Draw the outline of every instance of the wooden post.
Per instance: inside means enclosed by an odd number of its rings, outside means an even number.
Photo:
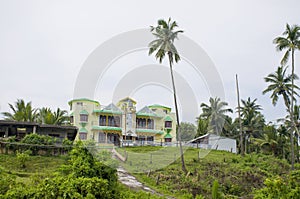
[[[238,76],[236,73],[236,86],[237,92],[238,108],[238,115],[239,119],[240,135],[240,145],[241,155],[244,156],[244,151],[243,136],[243,131],[241,119],[240,108],[240,102],[239,89],[238,80]]]

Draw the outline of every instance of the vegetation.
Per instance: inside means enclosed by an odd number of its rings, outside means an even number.
[[[8,155],[0,155],[0,173],[1,177],[0,186],[0,198],[108,198],[106,199],[115,198],[121,199],[134,198],[151,198],[149,199],[161,198],[158,196],[153,196],[148,193],[130,190],[126,187],[118,183],[117,179],[116,170],[103,164],[95,159],[84,145],[82,142],[77,142],[68,157],[52,157],[26,156],[26,160],[30,161],[30,164],[22,168],[12,163],[19,161],[17,160],[20,156]]]
[[[266,179],[272,179],[278,176],[284,178],[289,176],[289,168],[290,166],[287,161],[276,158],[272,155],[265,155],[261,153],[246,154],[243,158],[242,156],[222,151],[212,151],[206,156],[202,156],[198,159],[199,149],[187,149],[185,153],[186,166],[189,172],[186,175],[180,168],[180,161],[178,160],[165,167],[158,170],[153,170],[135,174],[137,178],[148,186],[160,193],[177,198],[193,198],[197,197],[212,198],[213,193],[220,198],[237,198],[241,197],[246,198],[253,198],[257,191],[264,188]],[[142,154],[147,154],[155,149],[155,147],[128,147],[127,151],[135,152],[142,151]],[[208,154],[201,150],[199,154]],[[157,150],[161,150],[160,146]],[[173,154],[167,153],[171,156]]]
[[[4,112],[2,113],[4,116],[6,121],[7,120],[23,122],[37,122],[41,124],[46,124],[57,125],[68,124],[69,122],[69,117],[67,116],[67,112],[66,110],[62,110],[58,107],[57,110],[52,112],[53,111],[49,108],[45,107],[36,109],[32,107],[31,102],[25,103],[24,99],[19,99],[16,101],[14,105],[10,104],[9,103],[10,110],[11,108],[12,113],[8,112]]]
[[[189,141],[191,140],[196,136],[197,130],[196,126],[194,124],[187,122],[181,122],[180,126],[181,130],[180,128],[181,134],[181,140],[184,141]]]
[[[179,33],[183,33],[183,31],[181,30],[174,31],[176,30],[174,29],[178,27],[176,21],[171,22],[171,17],[167,22],[164,20],[158,20],[158,25],[155,27],[151,26],[151,30],[152,34],[157,38],[149,44],[149,55],[150,55],[155,52],[156,52],[155,57],[160,60],[159,61],[161,64],[166,54],[167,54],[169,62],[171,76],[175,108],[176,113],[177,129],[177,137],[179,141],[180,149],[181,153],[182,169],[185,172],[187,172],[185,165],[182,146],[181,139],[180,125],[179,114],[177,104],[177,98],[176,93],[175,82],[173,72],[173,64],[175,60],[176,64],[180,59],[180,56],[174,44],[175,39],[177,39]]]

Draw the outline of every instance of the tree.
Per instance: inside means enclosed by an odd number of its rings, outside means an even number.
[[[286,29],[283,33],[284,37],[279,37],[275,38],[273,42],[276,44],[276,49],[279,51],[286,50],[286,51],[281,61],[281,65],[285,65],[288,61],[291,53],[292,59],[291,57],[292,67],[292,87],[290,96],[291,96],[290,112],[292,124],[299,135],[299,131],[297,129],[296,124],[293,117],[294,99],[294,87],[295,89],[294,79],[295,75],[294,70],[295,72],[294,56],[295,50],[300,50],[300,27],[296,25],[291,26],[287,23],[286,28]],[[291,132],[290,138],[291,142],[292,162],[292,169],[294,169],[294,157],[293,132]]]
[[[254,142],[264,151],[269,153],[273,153],[274,157],[277,153],[278,144],[277,140],[278,140],[277,132],[276,128],[272,125],[268,125],[264,127],[264,133],[262,137],[260,138],[253,138]]]
[[[242,100],[241,113],[243,128],[245,132],[246,139],[245,140],[245,150],[247,153],[247,142],[248,138],[256,138],[260,136],[258,135],[262,132],[264,124],[264,118],[262,114],[260,112],[262,109],[260,105],[256,104],[257,98],[252,101],[250,97],[246,100]]]
[[[225,107],[228,106],[228,103],[221,101],[220,98],[216,98],[218,97],[214,98],[210,98],[209,101],[209,105],[203,103],[199,106],[202,108],[202,112],[203,112],[200,116],[200,117],[208,119],[209,123],[208,128],[208,132],[211,133],[215,133],[219,135],[222,131],[224,124],[226,121],[226,116],[225,114],[229,112],[233,113],[232,109],[228,108]]]
[[[61,110],[59,107],[54,113],[50,108],[44,107],[39,109],[38,108],[37,120],[39,123],[44,124],[61,125],[68,121],[67,111],[65,110]]]
[[[9,106],[13,113],[5,112],[1,113],[4,115],[5,119],[5,120],[9,120],[27,122],[34,122],[36,118],[36,109],[32,108],[31,102],[25,103],[26,102],[22,99],[18,99],[13,106],[11,103]]]
[[[173,72],[173,64],[175,60],[176,64],[180,59],[180,56],[174,44],[175,39],[178,39],[178,34],[184,32],[181,30],[174,31],[176,30],[174,29],[178,27],[176,21],[171,22],[171,17],[166,23],[166,21],[162,19],[158,20],[158,24],[156,27],[152,26],[151,27],[151,31],[153,35],[154,35],[156,39],[149,43],[149,55],[150,55],[156,51],[155,55],[156,59],[158,59],[161,64],[163,60],[166,54],[167,54],[168,57],[171,76],[173,91],[174,101],[176,114],[177,124],[177,132],[180,148],[181,155],[182,169],[184,172],[188,172],[185,166],[182,145],[181,141],[180,124],[179,115],[178,110],[175,84]]]
[[[266,82],[271,84],[263,91],[263,95],[269,92],[272,92],[271,97],[273,105],[275,106],[278,100],[280,95],[283,97],[285,105],[289,114],[290,114],[292,117],[293,113],[291,106],[290,106],[294,100],[289,98],[289,96],[293,96],[291,97],[294,98],[294,94],[294,89],[299,89],[298,86],[297,86],[293,84],[293,80],[298,78],[296,74],[291,74],[287,75],[286,72],[287,68],[282,66],[277,68],[276,72],[274,73],[269,74],[268,76],[264,78]],[[294,138],[292,130],[290,133],[291,151],[291,155],[292,169],[294,169],[294,147],[293,143]],[[295,94],[299,95],[296,92],[295,93]]]
[[[195,137],[198,137],[204,135],[208,132],[208,124],[209,124],[208,120],[200,117],[197,117],[197,122],[198,124],[197,129],[197,133]]]
[[[181,122],[180,126],[181,128],[181,140],[183,141],[187,141],[191,140],[195,137],[197,130],[195,125],[191,123],[187,122]]]

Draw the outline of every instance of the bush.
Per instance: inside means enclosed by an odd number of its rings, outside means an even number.
[[[21,168],[25,168],[26,166],[26,164],[25,164],[29,159],[32,152],[30,150],[26,150],[26,151],[22,153],[18,151],[16,151],[17,160],[20,167]]]

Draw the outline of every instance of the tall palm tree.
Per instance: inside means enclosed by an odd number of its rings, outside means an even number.
[[[151,27],[151,31],[154,36],[155,36],[155,40],[149,43],[149,55],[150,55],[156,51],[155,55],[156,59],[158,59],[161,64],[163,60],[166,54],[167,54],[169,62],[171,77],[173,90],[175,109],[176,113],[177,125],[177,132],[180,148],[182,167],[183,172],[187,172],[185,165],[183,153],[181,140],[180,125],[178,109],[177,105],[177,101],[175,85],[173,71],[173,64],[175,60],[176,64],[180,59],[180,57],[174,44],[175,39],[178,39],[178,34],[184,32],[181,30],[174,31],[176,30],[174,29],[178,27],[176,21],[171,22],[171,17],[166,23],[166,21],[162,19],[158,20],[158,24],[156,27],[152,26]]]
[[[277,153],[278,149],[278,136],[277,131],[275,127],[271,125],[266,125],[264,128],[264,133],[262,137],[260,138],[253,138],[255,144],[259,146],[263,150],[267,152],[269,152],[273,153],[274,157]]]
[[[209,120],[209,124],[208,131],[211,133],[215,133],[219,135],[221,134],[225,122],[226,116],[225,114],[229,112],[233,113],[232,109],[228,108],[225,107],[228,106],[228,103],[221,101],[220,98],[216,98],[218,97],[214,98],[210,98],[209,101],[209,105],[204,103],[203,103],[199,106],[202,108],[202,112],[204,112],[199,116],[205,118],[206,118]]]
[[[67,111],[63,110],[62,111],[59,107],[54,113],[50,108],[44,107],[42,108],[40,108],[38,113],[37,116],[37,121],[42,124],[63,125],[62,124],[69,121],[68,120]]]
[[[53,115],[51,109],[47,107],[43,107],[38,109],[37,118],[37,122],[41,123],[42,124],[52,124],[53,119]]]
[[[54,120],[53,124],[57,125],[61,125],[65,123],[66,122],[68,122],[68,118],[69,119],[67,115],[67,111],[65,110],[61,110],[60,108],[56,108],[58,109],[54,112],[53,111],[53,116]]]
[[[272,102],[274,106],[278,103],[279,96],[282,96],[286,107],[290,114],[290,107],[291,101],[289,97],[291,94],[293,88],[298,89],[299,89],[298,86],[292,84],[292,79],[298,79],[298,77],[296,74],[292,75],[290,74],[286,74],[287,67],[280,66],[277,69],[274,73],[269,74],[268,76],[264,78],[265,82],[270,83],[270,85],[263,91],[263,95],[269,92],[272,92],[271,96]],[[294,93],[298,95],[296,92]]]
[[[4,112],[2,113],[4,116],[6,121],[7,120],[19,121],[28,122],[34,122],[36,118],[36,110],[32,107],[31,102],[25,103],[26,102],[22,99],[18,99],[13,106],[11,103],[9,106],[13,113],[8,112]]]
[[[291,103],[292,105],[294,100],[294,95],[299,95],[293,90],[295,89],[299,89],[298,86],[294,85],[293,83],[294,79],[298,79],[298,76],[295,74],[291,74],[287,75],[286,73],[287,67],[286,67],[280,66],[282,67],[278,67],[276,72],[274,73],[269,74],[268,76],[264,78],[266,82],[271,84],[263,91],[263,95],[269,92],[273,92],[272,93],[271,97],[273,105],[275,106],[277,102],[280,95],[283,97],[285,105],[287,109],[288,113],[290,113],[291,118],[293,118],[293,111],[291,107]],[[291,159],[292,169],[294,169],[294,143],[293,145],[294,139],[293,133],[291,130],[290,134],[291,150]],[[291,99],[288,97],[291,96]]]
[[[284,65],[288,62],[290,55],[292,56],[291,63],[292,61],[292,76],[294,76],[295,67],[294,62],[294,54],[296,50],[300,50],[300,27],[297,25],[290,26],[289,24],[286,24],[286,30],[282,33],[284,34],[282,35],[286,37],[279,37],[275,38],[273,42],[276,44],[276,47],[278,51],[286,50],[286,51],[281,61],[281,64]],[[295,130],[299,135],[299,132],[296,126],[293,115],[294,101],[294,87],[292,87],[291,95],[291,99],[290,110],[291,120]],[[292,169],[294,169],[294,163],[293,138],[293,132],[291,132],[290,141],[291,139],[292,165]],[[294,83],[294,78],[292,78],[292,85],[296,85]]]
[[[256,104],[257,99],[255,99],[252,101],[250,97],[246,100],[241,100],[242,102],[241,113],[242,121],[246,135],[246,136],[251,137],[249,136],[258,137],[258,135],[262,130],[265,121],[263,116],[260,111],[262,109],[260,105]]]

